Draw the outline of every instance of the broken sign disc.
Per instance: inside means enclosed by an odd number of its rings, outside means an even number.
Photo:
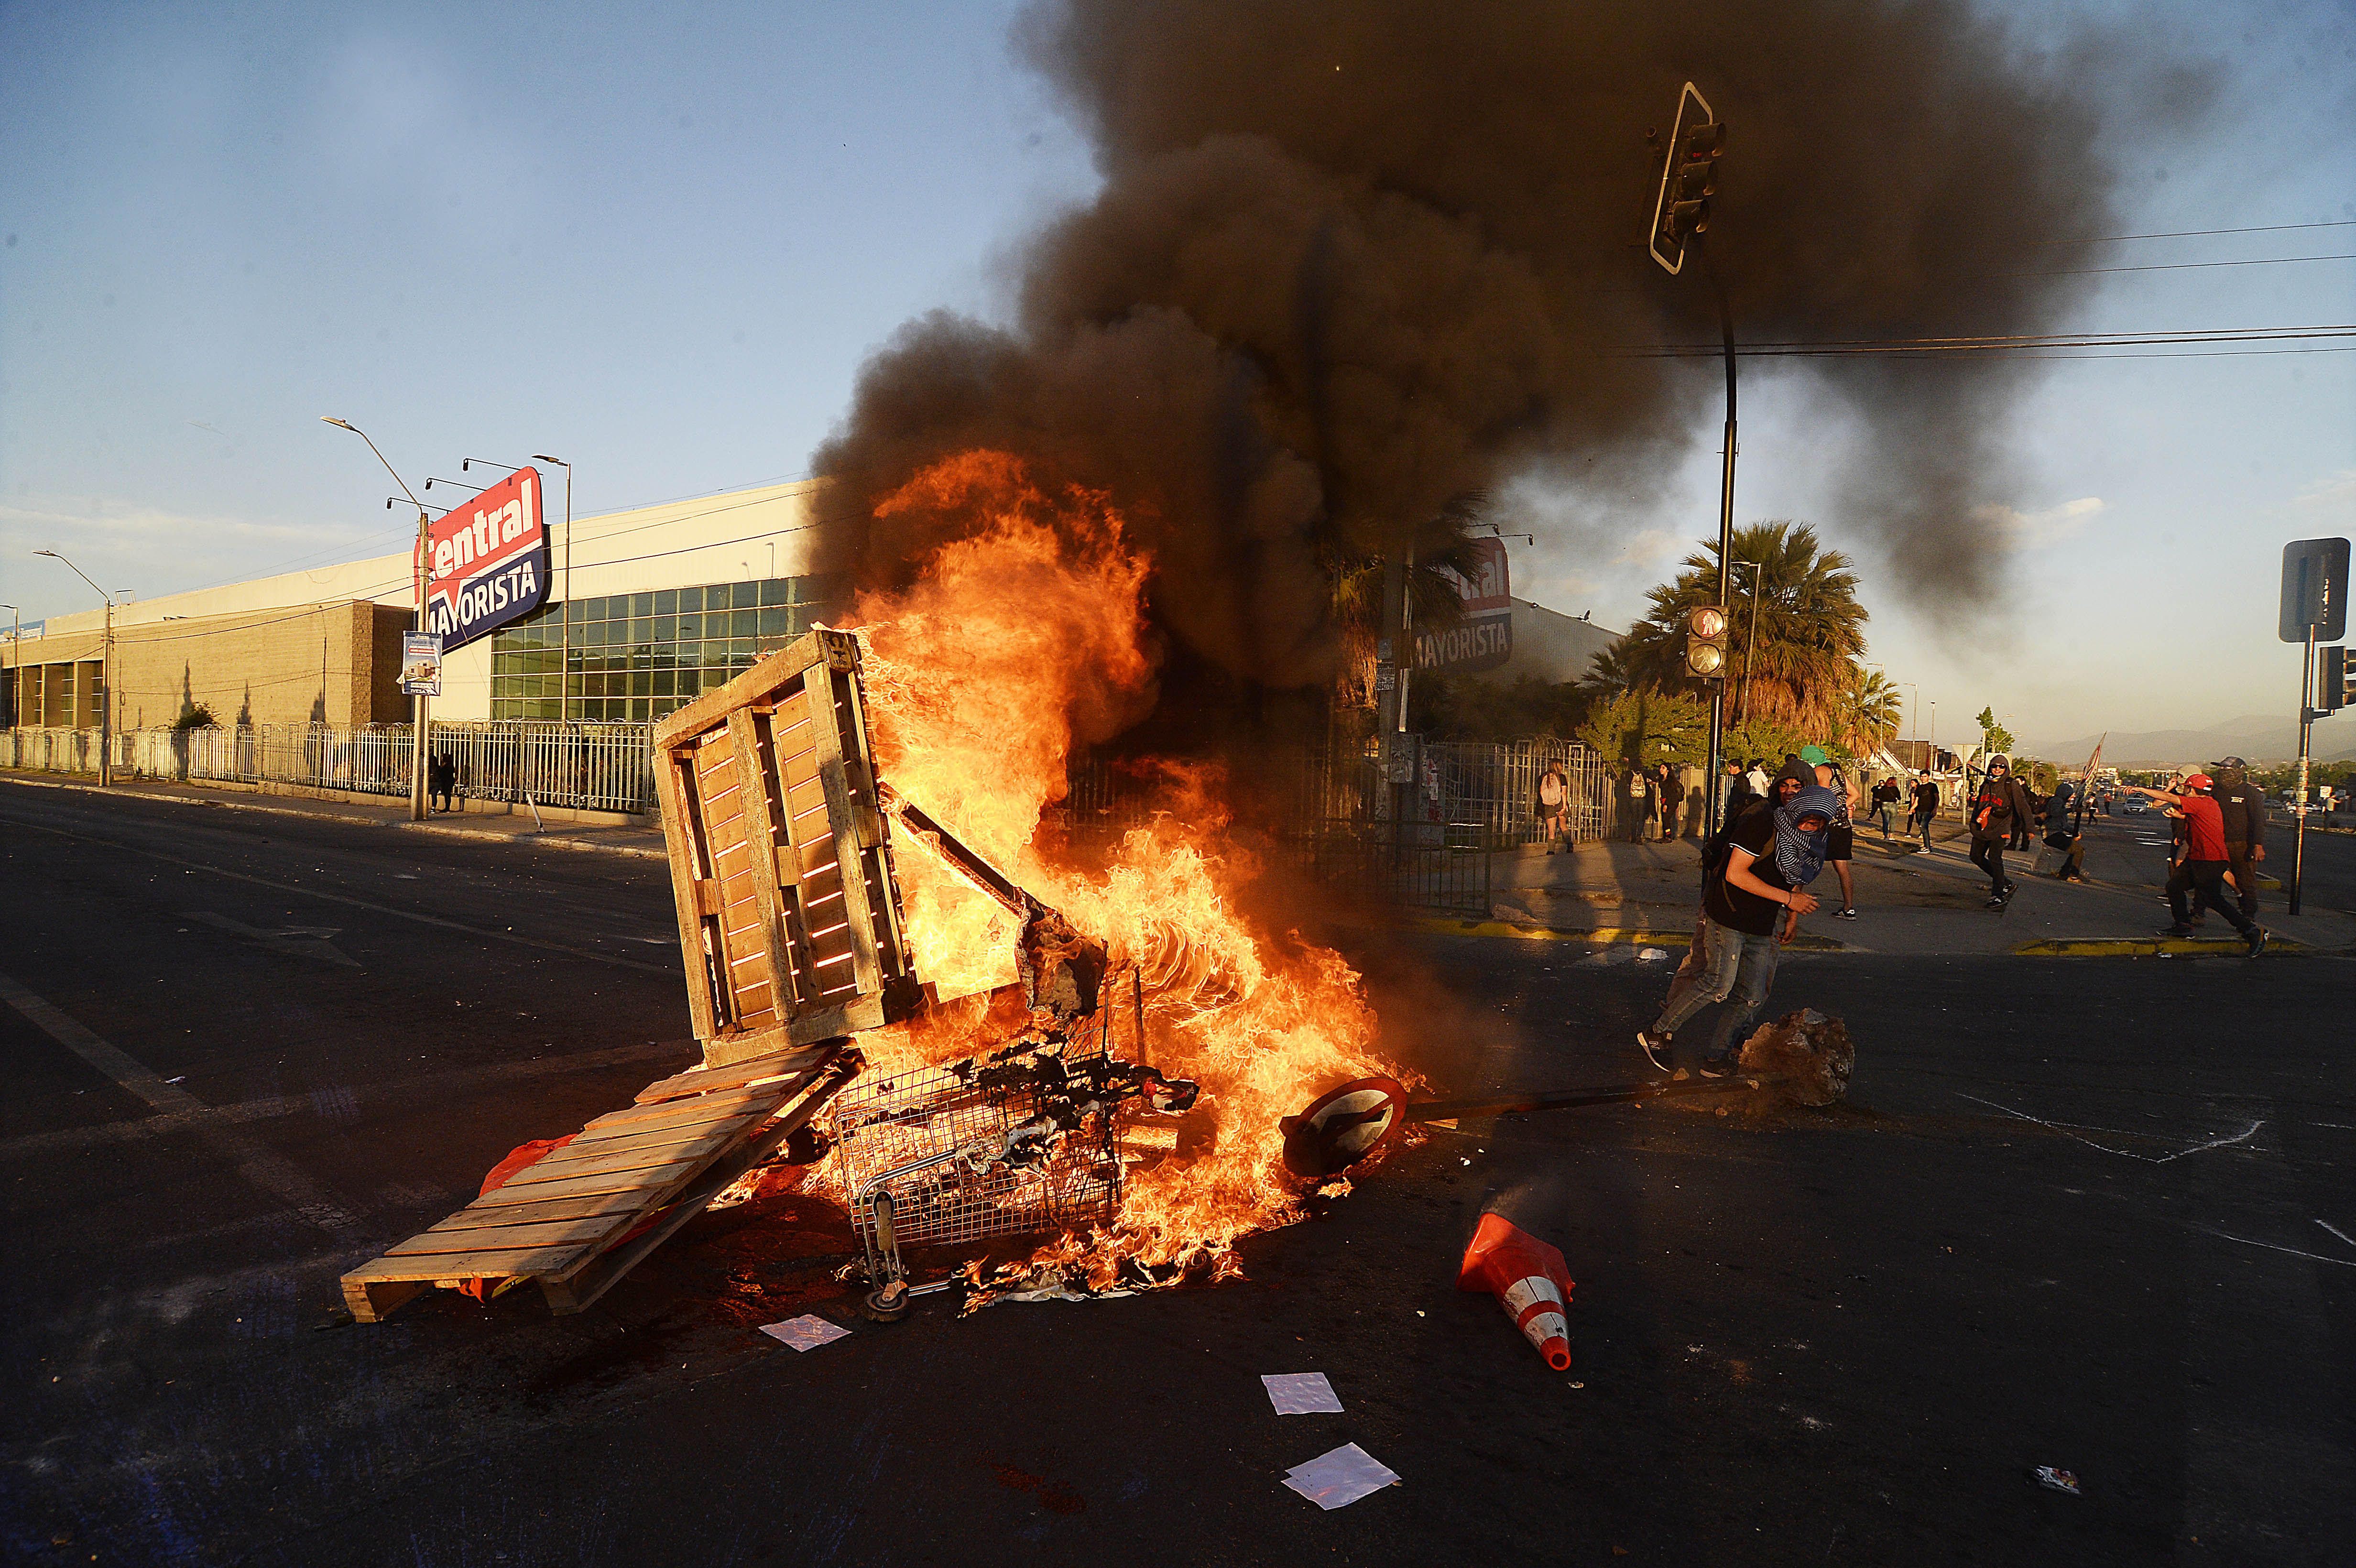
[[[1285,1118],[1279,1125],[1284,1136],[1282,1157],[1287,1169],[1305,1179],[1315,1180],[1341,1173],[1372,1154],[1397,1128],[1404,1114],[1404,1089],[1395,1080],[1377,1076],[1349,1082],[1318,1097],[1297,1116]]]

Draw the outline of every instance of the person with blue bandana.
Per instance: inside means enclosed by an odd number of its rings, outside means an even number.
[[[1713,1026],[1699,1071],[1704,1077],[1724,1077],[1737,1071],[1740,1044],[1736,1037],[1770,995],[1781,947],[1794,939],[1801,917],[1817,909],[1818,901],[1804,891],[1823,869],[1840,796],[1816,783],[1812,766],[1794,760],[1775,779],[1770,796],[1751,805],[1726,832],[1708,872],[1696,949],[1673,979],[1657,1020],[1636,1036],[1640,1050],[1658,1070],[1672,1070],[1675,1032],[1709,1003],[1727,1003]]]

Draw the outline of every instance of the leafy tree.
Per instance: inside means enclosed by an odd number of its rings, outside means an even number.
[[[1849,686],[1854,662],[1864,650],[1867,613],[1856,598],[1858,580],[1845,553],[1821,548],[1812,526],[1785,519],[1744,525],[1733,536],[1733,560],[1758,563],[1757,573],[1737,567],[1730,608],[1733,716],[1739,721],[1763,717],[1817,737],[1835,738],[1842,732],[1842,694]],[[1622,641],[1622,666],[1629,684],[1644,682],[1675,691],[1692,688],[1683,670],[1686,612],[1717,600],[1718,569],[1713,540],[1686,560],[1676,579],[1650,592],[1651,609]],[[1754,574],[1758,581],[1755,598],[1749,585]]]
[[[1991,706],[1985,708],[1975,721],[1980,728],[1987,754],[2008,754],[2016,743],[2014,736],[1997,720]]]
[[[1632,758],[1648,767],[1665,761],[1676,765],[1706,763],[1708,745],[1708,710],[1704,705],[1689,696],[1662,692],[1649,688],[1622,692],[1597,702],[1579,727],[1576,737],[1612,765]]]

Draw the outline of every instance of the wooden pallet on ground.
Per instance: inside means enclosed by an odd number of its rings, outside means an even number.
[[[487,1280],[497,1292],[528,1281],[538,1283],[553,1311],[580,1312],[736,1179],[765,1161],[857,1073],[859,1054],[830,1040],[709,1070],[691,1070],[647,1087],[629,1107],[595,1118],[568,1143],[442,1221],[341,1277],[346,1302],[357,1320],[373,1323],[428,1289]]]

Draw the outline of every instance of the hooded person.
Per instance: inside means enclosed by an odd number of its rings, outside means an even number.
[[[1966,817],[1972,837],[1971,860],[1991,879],[1987,908],[2001,909],[2008,902],[2015,885],[2006,875],[2002,856],[2017,825],[2033,818],[2034,806],[2026,790],[2011,773],[2008,757],[1991,756],[1979,787],[1967,806]]]
[[[1839,795],[1814,782],[1813,769],[1794,759],[1773,779],[1768,798],[1753,804],[1719,836],[1721,857],[1706,861],[1705,891],[1695,947],[1673,980],[1655,1022],[1637,1034],[1639,1048],[1658,1070],[1671,1070],[1675,1034],[1688,1019],[1713,1002],[1726,1004],[1712,1027],[1699,1070],[1704,1077],[1726,1077],[1739,1066],[1736,1036],[1769,997],[1781,947],[1795,935],[1799,919],[1817,907],[1817,900],[1803,891],[1822,870]]]

